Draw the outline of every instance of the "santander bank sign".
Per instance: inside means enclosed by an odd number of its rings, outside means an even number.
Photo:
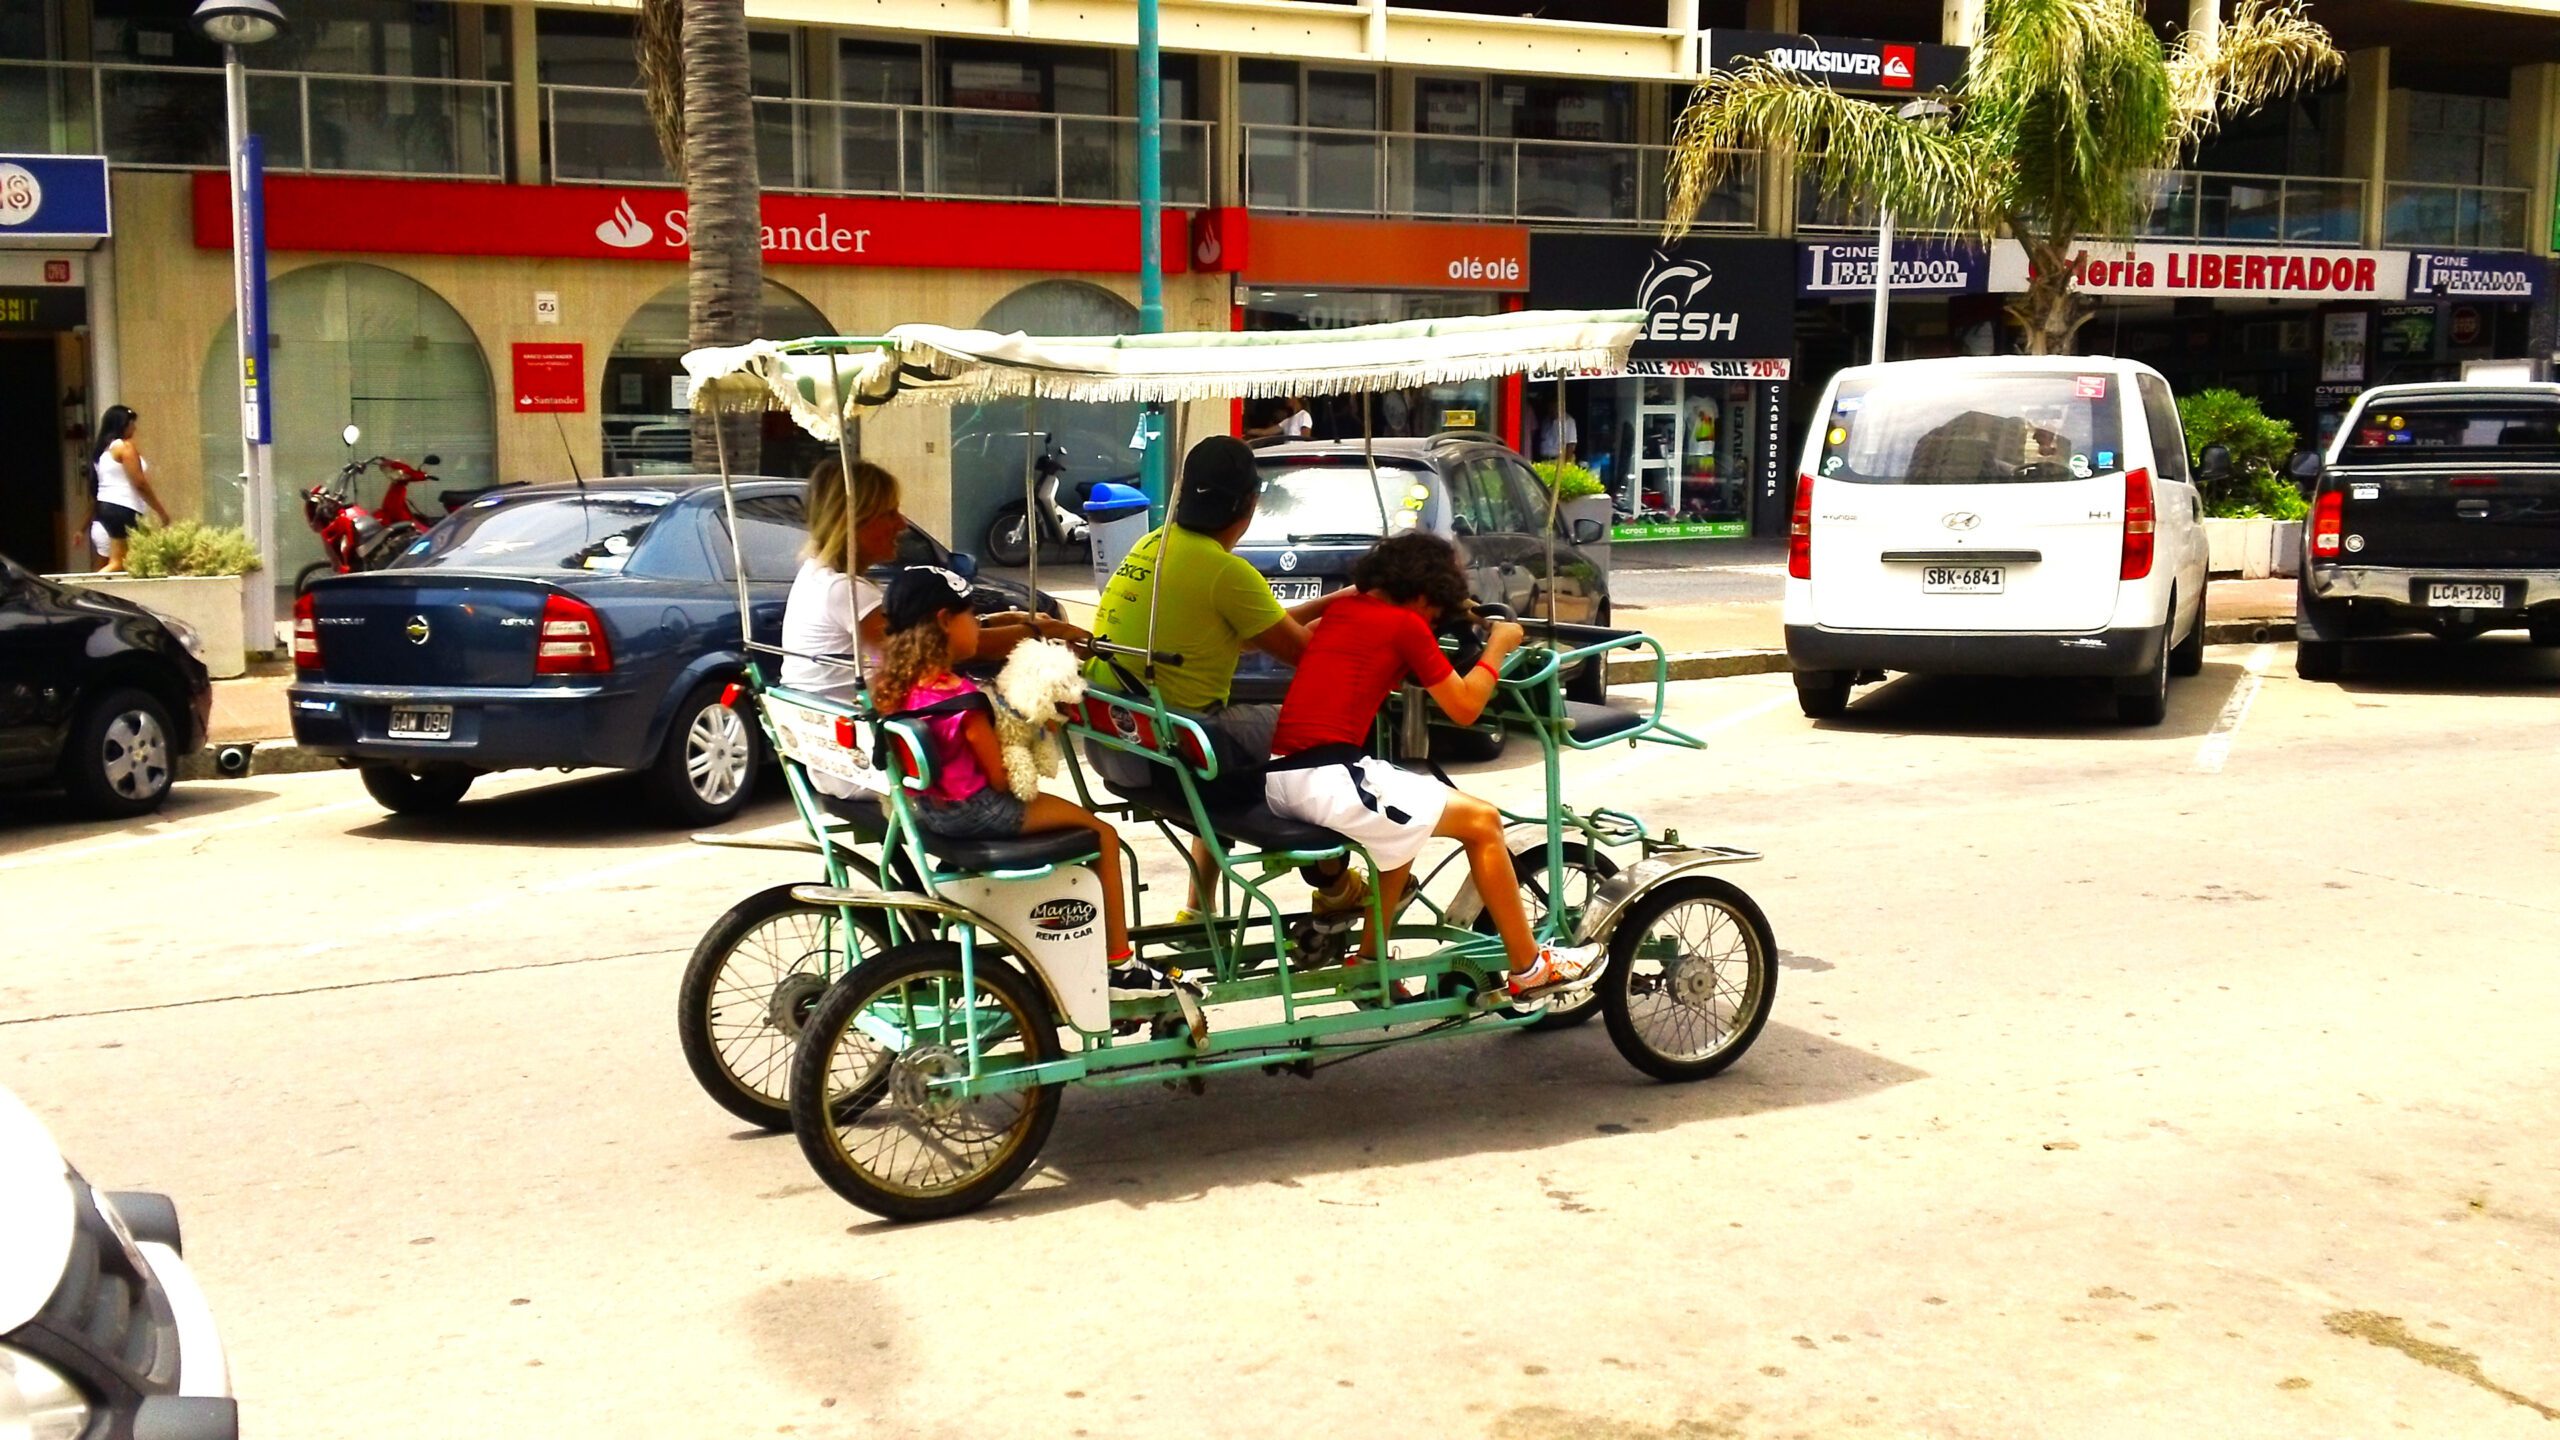
[[[669,261],[687,257],[693,226],[682,191],[273,175],[266,182],[266,237],[271,250]],[[763,259],[769,264],[1135,273],[1141,248],[1135,207],[911,200],[768,194],[761,201]],[[194,179],[193,224],[199,248],[229,248],[227,177],[202,171]],[[1188,259],[1187,214],[1166,213],[1164,254],[1171,269]]]

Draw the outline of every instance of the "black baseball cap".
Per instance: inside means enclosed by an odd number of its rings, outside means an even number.
[[[1172,519],[1185,529],[1210,535],[1223,530],[1242,517],[1258,494],[1261,481],[1253,450],[1243,441],[1231,436],[1217,435],[1204,438],[1193,446],[1184,461],[1179,494]]]
[[[920,565],[905,568],[892,579],[883,602],[886,626],[891,632],[905,630],[955,610],[969,608],[972,592],[970,581],[940,566]]]

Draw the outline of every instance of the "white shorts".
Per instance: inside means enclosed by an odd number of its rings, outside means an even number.
[[[1266,803],[1278,815],[1329,828],[1364,845],[1382,871],[1408,866],[1435,831],[1452,791],[1437,780],[1401,769],[1372,757],[1358,760],[1356,785],[1352,766],[1334,765],[1270,772],[1265,776]]]

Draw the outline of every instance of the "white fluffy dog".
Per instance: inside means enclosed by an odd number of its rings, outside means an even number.
[[[1066,646],[1047,640],[1029,640],[1014,646],[988,694],[1012,792],[1026,802],[1039,795],[1041,778],[1060,774],[1064,758],[1057,728],[1076,713],[1086,690],[1079,660]]]

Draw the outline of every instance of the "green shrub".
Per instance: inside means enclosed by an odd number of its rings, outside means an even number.
[[[128,535],[127,570],[139,578],[236,575],[254,572],[262,567],[256,546],[243,529],[235,527],[215,527],[188,519],[167,524],[137,527]]]
[[[1559,500],[1570,500],[1606,494],[1597,471],[1578,463],[1548,460],[1538,462],[1532,467],[1542,482],[1555,491]]]
[[[2232,458],[2231,475],[2216,485],[2199,481],[2209,515],[2228,518],[2267,514],[2279,519],[2296,518],[2303,512],[2300,498],[2283,476],[2283,466],[2298,444],[2295,430],[2289,423],[2266,416],[2256,401],[2229,389],[2209,389],[2184,395],[2176,402],[2192,465],[2200,465],[2203,448],[2216,442],[2229,448]],[[2271,508],[2278,488],[2292,496],[2290,514]]]

